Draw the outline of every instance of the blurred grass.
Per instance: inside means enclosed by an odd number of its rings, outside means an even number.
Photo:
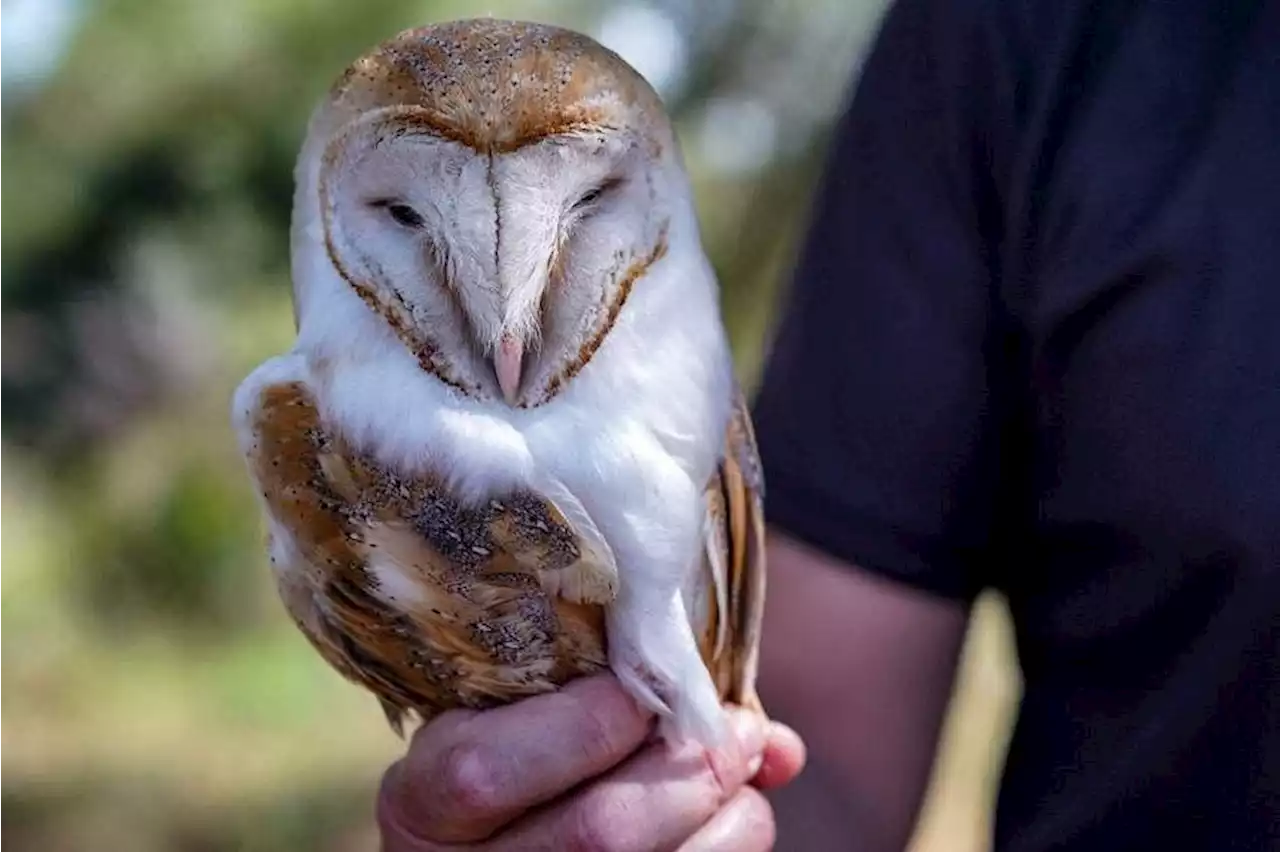
[[[673,2],[467,2],[235,0],[217,4],[155,4],[145,0],[5,0],[5,36],[25,31],[52,69],[47,79],[25,78],[5,50],[3,119],[8,158],[3,187],[3,332],[2,549],[4,839],[20,850],[347,850],[375,848],[370,810],[377,777],[401,747],[370,698],[326,668],[283,614],[266,571],[259,524],[227,420],[231,390],[256,363],[291,344],[286,233],[293,157],[310,104],[343,65],[374,41],[408,25],[487,12],[621,34],[620,52],[659,71],[652,38],[677,33],[686,65],[665,93],[683,140],[743,379],[749,385],[759,363],[779,281],[785,281],[829,126],[884,0]],[[998,601],[986,600],[971,633],[957,699],[916,851],[984,849],[989,804],[1016,688]],[[15,15],[16,8],[69,10],[76,22],[64,46]],[[737,135],[771,143],[765,162],[730,169],[727,145]],[[736,103],[766,111],[773,123],[724,134]],[[656,12],[668,28],[638,25]]]
[[[4,566],[4,832],[17,848],[171,850],[371,848],[369,801],[379,772],[400,748],[374,705],[323,665],[280,610],[262,558],[248,555],[259,542],[258,525],[225,422],[226,386],[153,418],[141,432],[102,450],[71,496],[57,493],[16,453],[6,452]],[[288,302],[276,299],[274,326],[289,328]],[[254,334],[263,354],[279,342],[274,334]],[[175,553],[192,554],[187,565],[165,561]],[[109,483],[110,496],[93,489]],[[157,455],[156,447],[182,448]]]

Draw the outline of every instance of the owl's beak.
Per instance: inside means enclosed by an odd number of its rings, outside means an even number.
[[[512,334],[505,334],[501,340],[493,356],[493,360],[496,377],[504,398],[509,405],[515,405],[520,383],[524,350],[522,342]]]

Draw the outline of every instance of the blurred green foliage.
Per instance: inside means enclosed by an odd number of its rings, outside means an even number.
[[[311,107],[349,60],[403,27],[487,13],[566,24],[597,36],[657,75],[683,140],[744,381],[754,376],[777,284],[785,279],[829,125],[882,6],[879,2],[730,0],[699,2],[412,2],[408,0],[222,0],[212,3],[135,0],[6,0],[2,119],[8,166],[3,184],[3,490],[4,836],[23,849],[261,850],[374,848],[369,809],[377,775],[399,749],[372,700],[323,665],[284,617],[266,571],[260,528],[228,422],[230,392],[255,363],[291,345],[287,234],[294,157]],[[31,22],[58,13],[70,23],[64,38]]]

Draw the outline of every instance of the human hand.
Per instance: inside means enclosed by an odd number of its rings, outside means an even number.
[[[733,736],[714,754],[692,744],[673,752],[663,743],[649,740],[653,718],[633,702],[611,675],[576,680],[560,691],[485,712],[451,711],[415,732],[406,756],[386,770],[376,807],[384,852],[444,852],[451,849],[518,850],[739,850],[750,852],[772,848],[775,830],[771,808],[759,790],[784,785],[799,773],[805,758],[803,745],[796,733],[742,709],[731,710]]]

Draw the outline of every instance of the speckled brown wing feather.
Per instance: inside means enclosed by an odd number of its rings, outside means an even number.
[[[377,694],[395,728],[408,710],[427,718],[452,707],[483,708],[551,690],[577,675],[602,670],[607,664],[603,641],[603,612],[598,606],[575,604],[545,592],[539,572],[568,569],[582,554],[582,546],[562,514],[537,496],[524,491],[498,496],[477,507],[462,504],[434,479],[401,477],[351,448],[324,426],[305,384],[285,383],[265,387],[251,416],[255,438],[248,460],[278,534],[288,539],[272,547],[279,588],[288,611],[322,656],[342,674]]]
[[[707,570],[709,581],[721,593],[710,596],[711,612],[702,638],[703,652],[721,694],[727,701],[764,712],[755,689],[766,585],[763,506],[764,483],[748,408],[740,392],[735,391],[734,410],[727,433],[723,460],[707,491],[709,525]],[[718,548],[720,557],[710,551]]]
[[[480,506],[465,505],[430,477],[402,477],[360,454],[325,427],[307,387],[298,381],[265,386],[250,414],[253,435],[248,460],[272,523],[272,555],[281,596],[296,624],[332,667],[376,694],[397,731],[409,712],[426,719],[453,707],[486,708],[552,690],[575,677],[607,668],[603,607],[564,600],[546,574],[570,569],[588,548],[554,505],[525,490],[497,496]],[[722,612],[712,593],[702,636],[703,655],[724,698],[758,707],[753,686],[763,583],[758,466],[745,410],[739,403],[723,463],[708,488],[711,527],[720,530],[720,560],[708,558],[705,580],[729,606]]]

